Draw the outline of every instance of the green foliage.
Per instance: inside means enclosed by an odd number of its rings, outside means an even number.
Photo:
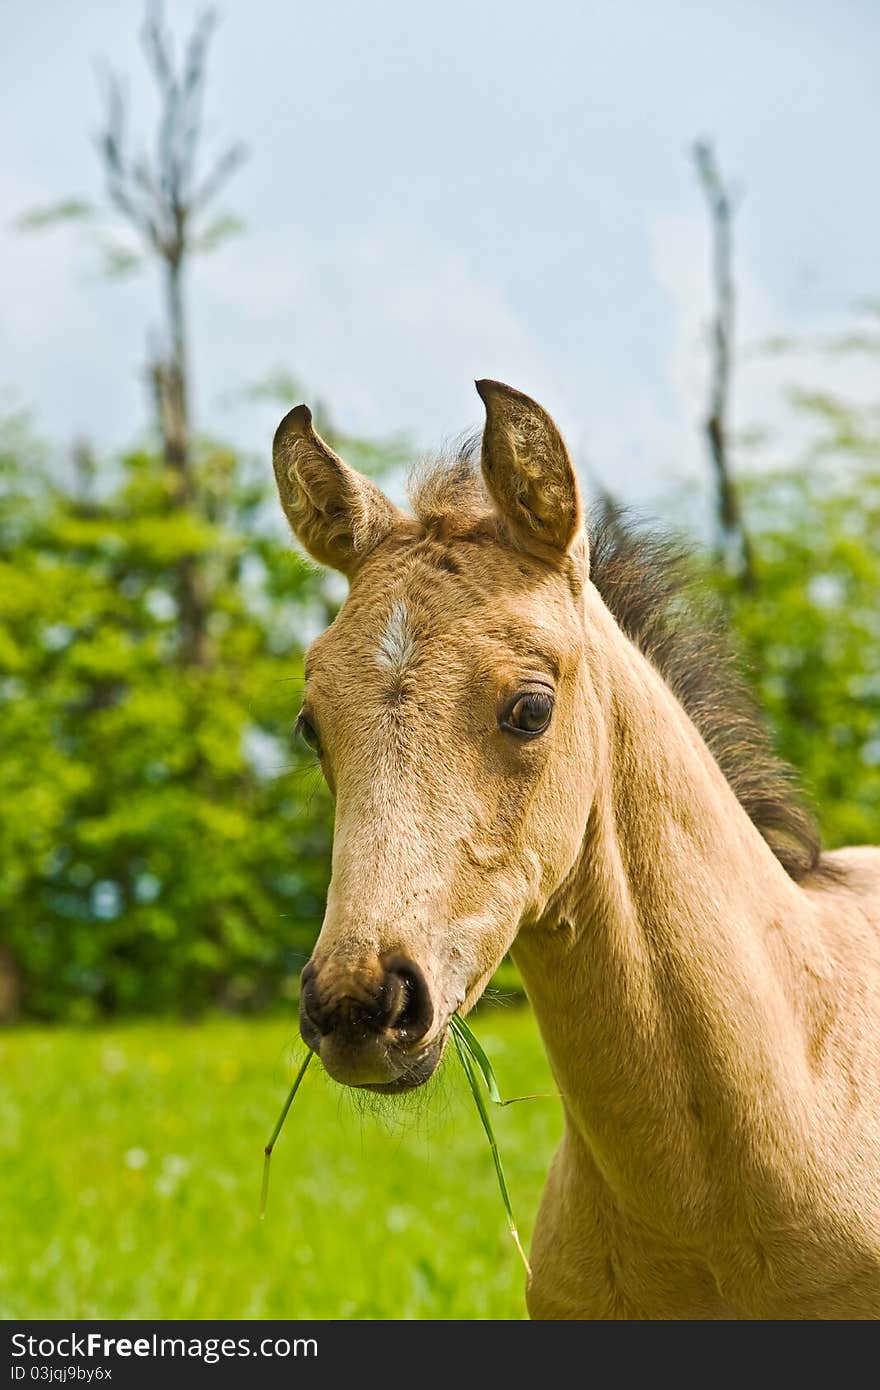
[[[17,217],[14,225],[19,232],[39,231],[63,223],[90,221],[94,216],[95,210],[90,203],[80,198],[68,197],[52,204],[33,208],[22,213]]]
[[[816,393],[798,393],[797,404],[819,424],[817,441],[800,467],[750,476],[743,499],[758,562],[756,594],[730,593],[731,615],[782,755],[798,769],[816,805],[828,845],[880,842],[880,414]]]
[[[218,215],[193,237],[190,248],[197,253],[210,253],[216,250],[232,237],[241,234],[245,227],[244,221],[239,217],[228,213],[223,213]]]
[[[291,988],[320,921],[327,875],[331,809],[313,757],[293,749],[290,733],[298,706],[303,645],[328,617],[320,578],[275,530],[265,489],[227,450],[204,446],[199,461],[200,507],[187,513],[174,506],[166,468],[149,452],[129,455],[101,500],[76,498],[36,471],[19,432],[13,447],[0,451],[4,490],[0,513],[0,712],[5,753],[0,763],[0,915],[3,939],[23,979],[25,1011],[42,1017],[88,1018],[95,1013],[198,1008],[210,1002],[252,1008]],[[210,595],[210,663],[188,668],[180,659],[175,573],[182,556],[200,563]]]
[[[483,1134],[452,1048],[438,1081],[406,1100],[373,1098],[367,1111],[355,1093],[332,1083],[320,1067],[311,1066],[273,1160],[272,1191],[265,1221],[258,1214],[262,1146],[293,1078],[299,1054],[293,1021],[215,1019],[192,1026],[138,1023],[84,1030],[24,1028],[0,1034],[0,1221],[4,1235],[0,1269],[0,1317],[131,1318],[524,1318],[524,1272],[510,1242]],[[528,1239],[562,1118],[559,1102],[549,1101],[500,1110],[495,1124],[524,1238]],[[481,1013],[475,1027],[506,1091],[550,1090],[550,1076],[532,1016],[519,1009]]]
[[[22,980],[22,1009],[31,1016],[87,1020],[98,1014],[200,1009],[210,1004],[253,1010],[292,993],[321,918],[328,874],[332,808],[312,755],[292,745],[290,733],[299,702],[303,649],[335,611],[325,580],[291,550],[269,491],[269,471],[212,444],[197,447],[196,496],[182,509],[165,463],[149,452],[134,452],[107,471],[82,460],[75,484],[61,485],[18,418],[0,439],[0,710],[5,736],[0,772],[0,973],[12,966]],[[743,498],[756,556],[756,593],[727,592],[731,617],[783,755],[799,769],[816,803],[829,844],[880,841],[880,421],[875,414],[813,391],[796,400],[817,424],[816,443],[800,467],[752,474]],[[209,598],[209,659],[202,665],[185,664],[177,600],[181,560],[198,566]],[[321,426],[347,456],[374,474],[399,465],[402,446],[345,439],[327,420]]]

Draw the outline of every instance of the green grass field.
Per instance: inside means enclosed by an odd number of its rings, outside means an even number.
[[[511,1242],[485,1137],[452,1048],[435,1083],[403,1101],[363,1099],[331,1082],[317,1065],[310,1069],[275,1151],[268,1214],[258,1221],[262,1148],[277,1117],[299,1051],[292,1023],[216,1019],[196,1025],[149,1023],[87,1031],[22,1029],[0,1037],[0,1317],[9,1318],[524,1318],[524,1272]],[[548,1162],[562,1125],[558,1100],[538,1100],[492,1112],[520,1231],[528,1242]],[[553,1089],[533,1019],[524,1009],[485,1011],[476,1026],[506,1096]]]

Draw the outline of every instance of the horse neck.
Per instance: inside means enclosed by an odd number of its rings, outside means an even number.
[[[610,1185],[630,1189],[650,1171],[656,1200],[668,1203],[673,1189],[693,1179],[721,1132],[737,1133],[757,1115],[787,1117],[801,1076],[790,996],[793,971],[778,966],[798,954],[810,909],[805,896],[785,873],[738,802],[689,718],[655,670],[621,632],[595,593],[587,625],[597,649],[589,657],[591,671],[605,670],[597,785],[580,858],[539,923],[521,930],[513,952],[536,1012],[565,1105],[569,1131],[580,1137]]]

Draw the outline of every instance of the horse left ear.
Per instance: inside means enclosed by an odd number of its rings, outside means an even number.
[[[531,398],[498,381],[480,380],[474,383],[487,411],[482,446],[482,471],[488,490],[518,544],[549,557],[567,554],[583,528],[583,510],[575,471],[562,436],[549,414]]]

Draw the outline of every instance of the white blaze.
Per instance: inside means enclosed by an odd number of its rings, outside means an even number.
[[[412,662],[416,654],[416,641],[410,629],[408,615],[405,603],[398,599],[393,605],[385,627],[379,642],[376,658],[378,664],[397,673],[402,673]]]

